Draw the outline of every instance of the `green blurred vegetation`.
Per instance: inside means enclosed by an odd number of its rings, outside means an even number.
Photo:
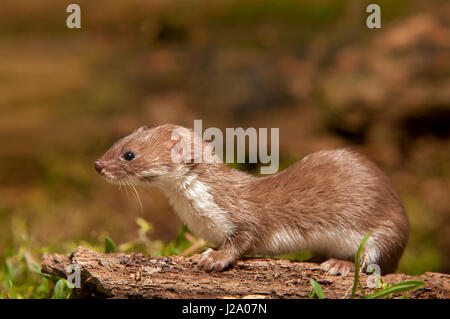
[[[63,278],[49,275],[41,272],[40,264],[36,259],[46,253],[53,253],[55,248],[51,246],[37,249],[32,247],[32,242],[23,225],[18,225],[14,242],[5,253],[0,268],[0,299],[66,299],[71,297],[72,286]],[[136,238],[128,242],[118,245],[110,238],[104,234],[99,236],[95,241],[87,242],[83,241],[58,243],[58,248],[67,253],[75,250],[77,246],[84,246],[96,251],[108,253],[123,252],[139,252],[153,256],[191,255],[204,249],[205,245],[200,242],[197,249],[189,253],[185,253],[196,241],[185,226],[181,227],[172,241],[166,243],[158,240],[150,241],[148,235],[152,234],[152,226],[142,218],[136,218],[138,229]]]
[[[402,197],[411,222],[411,236],[398,271],[414,274],[430,271],[450,272],[450,160],[449,124],[450,120],[450,63],[448,45],[449,1],[391,0],[377,1],[382,9],[382,29],[370,30],[365,27],[367,1],[315,0],[265,0],[173,1],[116,0],[100,3],[85,0],[76,2],[82,7],[82,30],[70,30],[65,27],[66,7],[71,1],[47,0],[36,2],[24,0],[3,1],[0,13],[0,217],[0,289],[2,297],[42,298],[54,296],[55,282],[40,275],[35,268],[43,252],[70,253],[78,244],[101,249],[107,236],[115,240],[120,251],[140,251],[157,255],[178,254],[187,249],[183,229],[160,191],[139,189],[144,207],[143,215],[132,192],[109,185],[96,175],[93,163],[116,139],[145,124],[151,126],[168,122],[192,127],[194,119],[203,119],[204,127],[280,127],[280,169],[285,168],[307,154],[324,148],[351,147],[367,155],[387,172]],[[237,164],[237,168],[256,174],[258,166]],[[57,295],[66,296],[63,283],[58,283]],[[308,256],[302,253],[288,258],[302,260]]]

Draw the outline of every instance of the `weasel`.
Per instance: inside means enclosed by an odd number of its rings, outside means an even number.
[[[409,230],[409,223],[401,201],[387,177],[374,163],[355,152],[347,149],[327,150],[312,153],[283,171],[266,177],[257,177],[234,169],[221,162],[213,163],[197,163],[173,162],[170,150],[180,141],[172,139],[172,131],[182,127],[174,125],[164,125],[153,128],[141,127],[128,136],[119,140],[95,162],[96,171],[112,183],[158,187],[164,192],[175,212],[196,236],[201,237],[216,246],[218,250],[208,249],[196,259],[197,263],[207,271],[221,271],[246,254],[257,254],[274,255],[291,252],[308,251],[328,259],[320,267],[330,275],[347,275],[352,269],[358,247],[368,231],[372,232],[366,244],[364,269],[371,264],[378,264],[382,274],[394,272],[407,242]]]

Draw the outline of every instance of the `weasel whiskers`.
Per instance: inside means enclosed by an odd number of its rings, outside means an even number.
[[[143,215],[143,209],[142,202],[140,198],[139,194],[132,182],[127,178],[124,179],[128,185],[134,192],[138,201],[140,207],[141,215],[142,217]]]

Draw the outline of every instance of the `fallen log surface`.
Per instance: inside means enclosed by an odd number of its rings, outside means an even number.
[[[329,276],[320,269],[318,263],[304,262],[293,262],[286,260],[263,258],[248,258],[238,261],[234,267],[219,273],[208,273],[201,269],[189,258],[177,256],[165,257],[149,257],[136,252],[128,255],[121,253],[106,254],[93,251],[79,246],[70,256],[55,254],[45,254],[42,259],[42,272],[66,278],[73,273],[74,266],[79,267],[81,280],[80,288],[74,288],[74,296],[80,298],[92,297],[97,298],[309,298],[312,291],[310,279],[316,280],[321,286],[326,298],[349,298],[353,280],[353,272],[345,278],[341,276]],[[427,272],[420,276],[412,276],[401,274],[391,274],[381,277],[385,282],[392,284],[411,279],[421,279],[427,283],[423,288],[405,294],[410,298],[430,299],[435,298],[449,298],[450,282],[450,274]],[[360,280],[367,294],[374,290],[369,288],[370,280],[368,275],[362,273]],[[360,289],[356,296],[361,297]],[[392,296],[399,297],[400,293]],[[67,268],[72,265],[72,270]]]

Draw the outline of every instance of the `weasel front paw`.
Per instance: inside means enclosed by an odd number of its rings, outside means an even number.
[[[340,260],[334,259],[329,259],[321,264],[320,266],[321,270],[325,271],[329,275],[337,275],[341,274],[345,278],[349,273],[351,271],[354,269],[354,263],[349,261]]]
[[[198,262],[199,266],[203,268],[207,271],[222,271],[235,261],[231,258],[230,259],[230,255],[227,251],[221,250],[214,250],[210,248],[203,253],[195,260]]]

